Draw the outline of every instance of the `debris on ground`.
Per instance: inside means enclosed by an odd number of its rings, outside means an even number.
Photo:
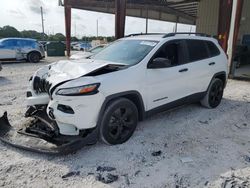
[[[250,187],[250,183],[249,179],[246,179],[241,177],[237,177],[233,175],[230,177],[224,178],[224,180],[221,185],[221,188],[246,188]]]
[[[99,173],[96,175],[96,180],[101,182],[105,184],[109,184],[114,182],[118,180],[119,176],[118,178],[118,175],[114,175],[109,173],[107,175],[103,175]]]
[[[69,172],[61,177],[63,178],[64,179],[65,179],[72,176],[79,176],[80,175],[80,171],[71,171],[73,172]]]
[[[250,156],[245,155],[247,156],[244,157],[246,162],[250,163]]]
[[[116,168],[107,166],[101,167],[102,166],[98,166],[96,170],[97,171],[102,172],[106,172],[104,171],[108,172],[116,170]]]
[[[199,123],[204,124],[209,124],[208,121],[203,121],[199,120]]]
[[[130,186],[128,185],[130,185],[130,181],[128,175],[129,174],[123,174],[125,175],[121,175],[125,178],[126,185]]]
[[[182,163],[188,163],[193,162],[193,159],[190,157],[183,157],[180,159]]]
[[[136,176],[142,171],[139,170],[137,170],[134,175]]]
[[[159,156],[163,153],[162,152],[160,149],[159,151],[155,151],[150,154],[153,156]]]

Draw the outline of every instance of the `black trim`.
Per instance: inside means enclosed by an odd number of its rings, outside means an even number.
[[[207,92],[211,83],[214,78],[221,76],[223,76],[225,80],[223,80],[224,84],[224,89],[226,86],[226,80],[227,82],[226,72],[224,71],[220,71],[222,72],[219,72],[215,74],[214,75],[211,80],[207,88],[206,92]]]
[[[177,100],[163,105],[150,110],[145,112],[145,117],[148,117],[153,115],[154,114],[165,111],[169,110],[173,108],[187,104],[193,103],[195,102],[199,102],[206,94],[206,92],[200,92],[202,93],[198,93],[182,98]]]
[[[153,102],[157,102],[165,99],[168,99],[168,97],[162,97],[164,98],[160,98],[153,101]]]

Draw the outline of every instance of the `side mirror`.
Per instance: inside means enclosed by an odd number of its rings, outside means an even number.
[[[153,69],[166,68],[171,67],[171,61],[169,59],[165,58],[155,58],[152,62],[148,64],[148,68]]]

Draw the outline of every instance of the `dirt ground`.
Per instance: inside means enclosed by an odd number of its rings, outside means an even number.
[[[114,146],[108,146],[101,143],[83,148],[75,153],[70,155],[60,157],[37,154],[16,149],[0,143],[0,187],[91,187],[95,188],[106,187],[131,187],[138,188],[142,187],[159,188],[169,187],[174,188],[195,187],[199,188],[206,187],[226,188],[237,187],[250,187],[250,82],[236,81],[229,80],[222,103],[217,109],[205,109],[198,104],[194,104],[158,114],[140,123],[132,138],[125,144]],[[37,64],[23,63],[5,64],[0,74],[0,114],[8,110],[11,125],[18,126],[24,121],[23,115],[25,111],[25,92],[29,78],[35,70],[44,65],[46,62]],[[107,184],[107,180],[117,180],[112,183]],[[50,63],[56,59],[49,59]]]

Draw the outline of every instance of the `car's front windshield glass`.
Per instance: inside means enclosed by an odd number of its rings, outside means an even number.
[[[96,47],[89,50],[89,52],[94,53],[94,54],[99,52],[104,48],[101,46],[97,47]]]
[[[97,54],[96,55],[91,57],[91,58],[99,60],[103,60],[108,61],[125,64],[128,65],[133,65],[138,63],[155,47],[158,42],[157,41],[143,40],[118,40],[112,44],[102,50]]]

